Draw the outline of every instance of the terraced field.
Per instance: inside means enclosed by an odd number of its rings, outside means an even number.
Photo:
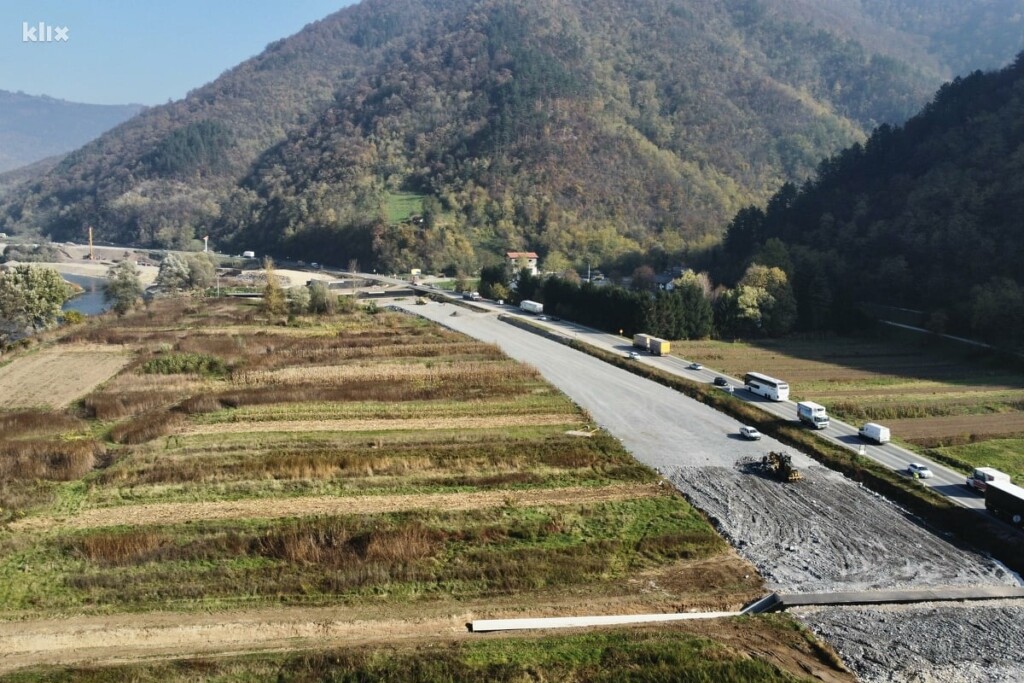
[[[997,465],[981,445],[997,438],[1002,445],[999,466],[1024,481],[1024,374],[980,352],[959,353],[901,342],[831,337],[817,340],[767,340],[754,344],[711,341],[680,342],[673,347],[676,354],[738,377],[753,369],[789,381],[793,400],[809,399],[826,405],[831,413],[853,424],[871,420],[890,426],[894,438],[919,450],[935,449],[945,460],[966,470],[976,466]]]
[[[0,670],[30,666],[283,648],[308,649],[339,645],[378,648],[388,639],[465,639],[464,622],[479,617],[735,609],[762,591],[761,580],[684,500],[532,370],[508,359],[498,350],[407,315],[359,312],[280,325],[245,304],[166,301],[123,319],[96,320],[70,333],[62,343],[131,350],[129,365],[66,411],[10,410],[0,417]],[[650,657],[663,658],[665,680],[711,657],[716,680],[743,671],[766,680],[788,680],[820,669],[826,678],[844,679],[820,645],[783,618],[708,627],[730,636],[728,646],[678,628],[656,638],[620,635],[621,661],[608,663],[610,672]],[[161,665],[132,664],[129,670],[47,670],[30,676],[176,678]],[[444,666],[498,680],[471,649]],[[595,660],[585,641],[552,639],[537,647],[582,649],[581,672]],[[227,676],[273,666],[261,660],[210,666]],[[346,651],[328,657],[357,658],[371,674],[380,664],[378,655]],[[539,652],[521,656],[516,672],[547,661]],[[693,654],[689,665],[666,653],[680,648]],[[315,637],[325,607],[333,625]],[[430,653],[402,652],[400,656],[428,662]],[[196,678],[186,666],[177,677]]]

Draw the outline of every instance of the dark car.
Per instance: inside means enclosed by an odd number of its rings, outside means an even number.
[[[725,377],[718,376],[713,381],[714,386],[719,387],[723,387],[728,386],[728,382]]]

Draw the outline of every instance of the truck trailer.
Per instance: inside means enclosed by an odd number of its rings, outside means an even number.
[[[1010,475],[990,467],[982,467],[974,469],[970,476],[966,479],[965,486],[983,494],[991,483],[996,482],[1010,483]]]
[[[529,313],[538,314],[543,313],[543,304],[530,300],[523,300],[520,304],[521,311],[522,310]]]
[[[797,403],[797,416],[801,422],[813,428],[820,429],[826,429],[829,425],[829,418],[825,407],[819,404],[807,401]]]
[[[991,513],[1017,527],[1024,525],[1024,488],[1017,486],[1006,481],[993,480],[988,483],[985,490],[985,507]]]
[[[634,335],[633,346],[644,350],[655,355],[665,355],[669,353],[671,345],[669,341],[646,334],[639,333]]]

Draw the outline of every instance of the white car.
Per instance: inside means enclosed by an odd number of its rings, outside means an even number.
[[[637,352],[633,351],[632,351],[628,353],[628,358],[632,360],[637,360],[641,357],[640,356]]]
[[[702,364],[701,364],[697,362],[693,362],[689,364],[688,369],[695,370],[700,370],[703,368]]]
[[[756,428],[748,426],[741,426],[739,432],[742,437],[749,440],[758,440],[762,438],[761,434]]]
[[[910,463],[906,469],[907,474],[911,476],[917,475],[916,476],[923,479],[930,478],[934,476],[931,470],[926,465],[918,463]]]

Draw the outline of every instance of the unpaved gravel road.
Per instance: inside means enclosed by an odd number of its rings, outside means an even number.
[[[719,467],[679,468],[670,473],[671,480],[693,503],[711,517],[721,532],[754,564],[772,589],[788,592],[852,591],[904,587],[935,587],[961,585],[1018,585],[1015,575],[983,557],[956,548],[915,521],[895,505],[827,468],[813,465],[802,470],[805,480],[786,484],[757,475]]]
[[[978,681],[998,683],[1019,683],[1022,679],[1022,630],[1024,623],[1024,600],[958,604],[931,603],[908,606],[881,606],[869,608],[797,608],[791,611],[815,632],[832,644],[860,679],[872,683],[972,683]]]

